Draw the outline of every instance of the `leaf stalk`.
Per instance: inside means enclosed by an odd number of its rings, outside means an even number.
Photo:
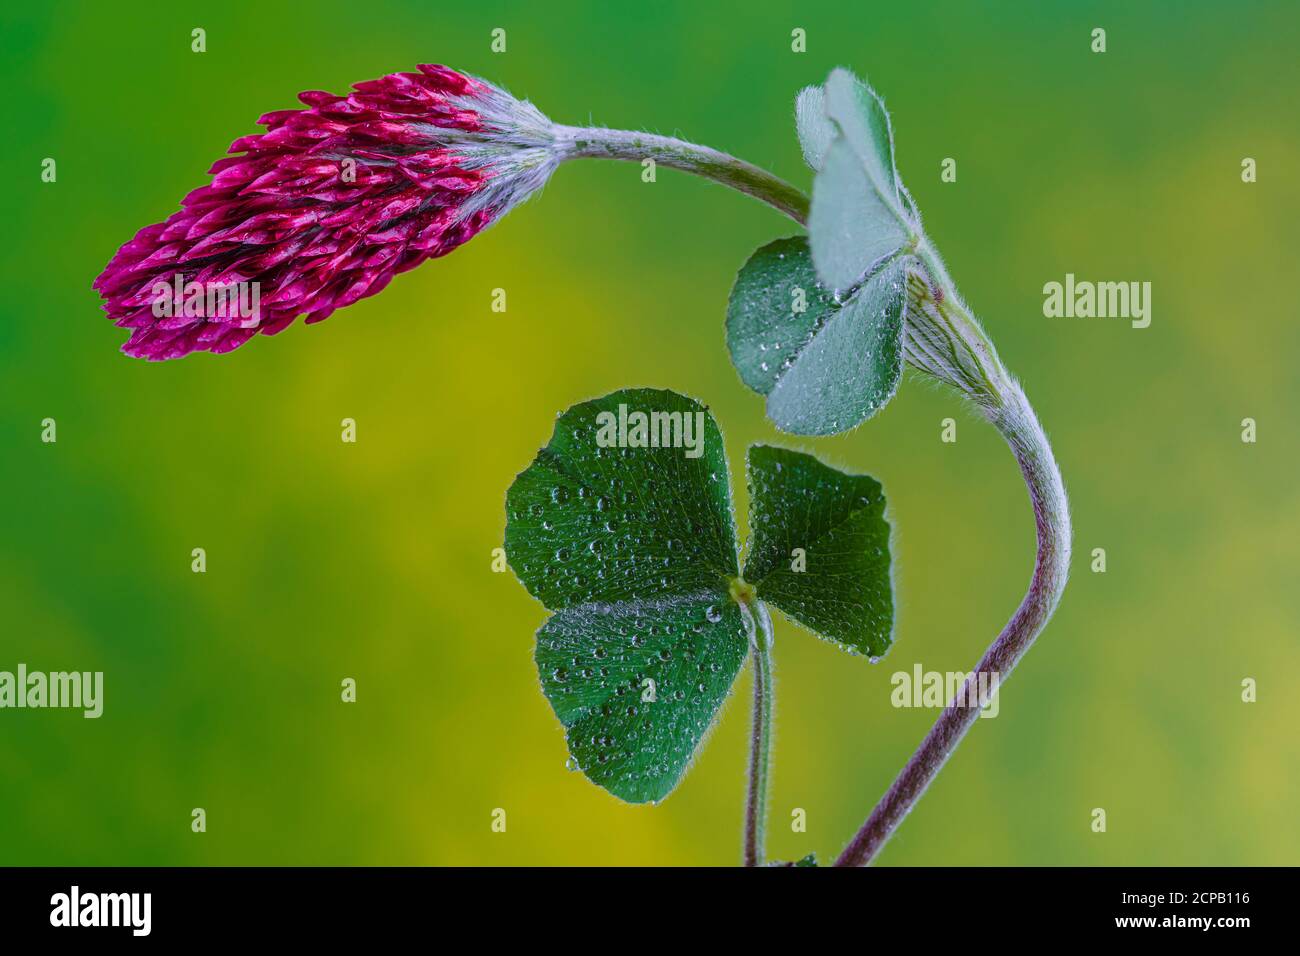
[[[768,795],[770,786],[770,759],[774,701],[771,650],[773,642],[773,632],[770,614],[762,601],[756,599],[751,603],[742,603],[741,608],[749,633],[753,662],[753,709],[748,789],[745,810],[743,864],[749,867],[760,866],[766,863],[765,837]]]
[[[1020,386],[1010,381],[1006,404],[986,414],[1011,447],[1027,486],[1034,513],[1038,543],[1033,574],[1024,599],[954,699],[943,712],[875,808],[836,861],[835,866],[862,866],[872,861],[933,780],[981,712],[972,693],[983,673],[984,687],[1002,685],[1056,610],[1068,576],[1072,536],[1068,503],[1059,470],[1046,437]]]

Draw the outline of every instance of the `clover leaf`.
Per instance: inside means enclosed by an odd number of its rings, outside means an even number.
[[[733,362],[745,383],[767,397],[767,414],[783,430],[802,435],[826,435],[848,430],[875,414],[893,397],[902,374],[906,270],[916,262],[912,253],[920,236],[920,216],[897,174],[889,115],[878,95],[845,69],[836,69],[823,87],[804,88],[796,99],[796,127],[806,162],[815,172],[808,236],[779,240],[758,249],[739,272],[727,307],[727,336]]]
[[[674,789],[715,719],[750,649],[753,602],[767,600],[819,635],[849,650],[878,655],[888,646],[892,624],[889,537],[880,485],[868,477],[846,475],[805,454],[760,446],[751,448],[749,466],[755,530],[744,579],[739,574],[728,468],[720,430],[703,404],[669,391],[631,388],[575,406],[558,417],[552,439],[507,491],[505,545],[510,564],[524,586],[552,612],[537,634],[535,658],[544,694],[566,731],[571,764],[617,797],[635,803],[660,801]]]

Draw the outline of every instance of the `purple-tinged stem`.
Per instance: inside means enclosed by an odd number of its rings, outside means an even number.
[[[871,862],[918,800],[980,714],[974,693],[982,673],[987,686],[1001,686],[1054,612],[1067,580],[1071,548],[1071,525],[1062,479],[1044,432],[1018,384],[1008,384],[1005,404],[986,413],[1012,448],[1027,485],[1035,517],[1038,545],[1032,580],[1025,598],[951,704],[945,709],[897,778],[836,862],[835,866],[860,866]]]

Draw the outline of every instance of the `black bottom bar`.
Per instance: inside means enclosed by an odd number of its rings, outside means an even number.
[[[872,869],[852,871],[801,869],[718,870],[330,869],[264,869],[48,868],[0,870],[0,915],[5,940],[74,938],[79,945],[151,939],[172,942],[313,941],[377,941],[420,934],[434,942],[449,928],[472,930],[488,941],[506,932],[599,944],[606,924],[616,940],[661,946],[684,932],[694,940],[715,932],[743,938],[752,927],[778,924],[800,928],[811,942],[823,934],[854,933],[866,946],[906,932],[934,942],[1042,939],[1044,932],[1065,938],[1124,937],[1178,940],[1199,936],[1228,943],[1260,928],[1278,933],[1290,922],[1283,910],[1295,874],[1286,869]]]

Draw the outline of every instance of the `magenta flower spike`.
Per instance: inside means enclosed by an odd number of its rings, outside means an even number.
[[[114,324],[133,331],[122,349],[128,355],[159,361],[198,352],[229,353],[257,334],[276,335],[304,313],[308,324],[321,321],[337,310],[382,290],[396,274],[448,253],[493,223],[543,185],[559,161],[552,124],[538,110],[484,81],[441,66],[421,65],[416,73],[398,73],[358,84],[346,97],[312,90],[298,96],[307,108],[271,112],[258,119],[267,131],[239,138],[211,168],[212,181],[192,191],[166,221],[145,227],[121,247],[94,283]]]

